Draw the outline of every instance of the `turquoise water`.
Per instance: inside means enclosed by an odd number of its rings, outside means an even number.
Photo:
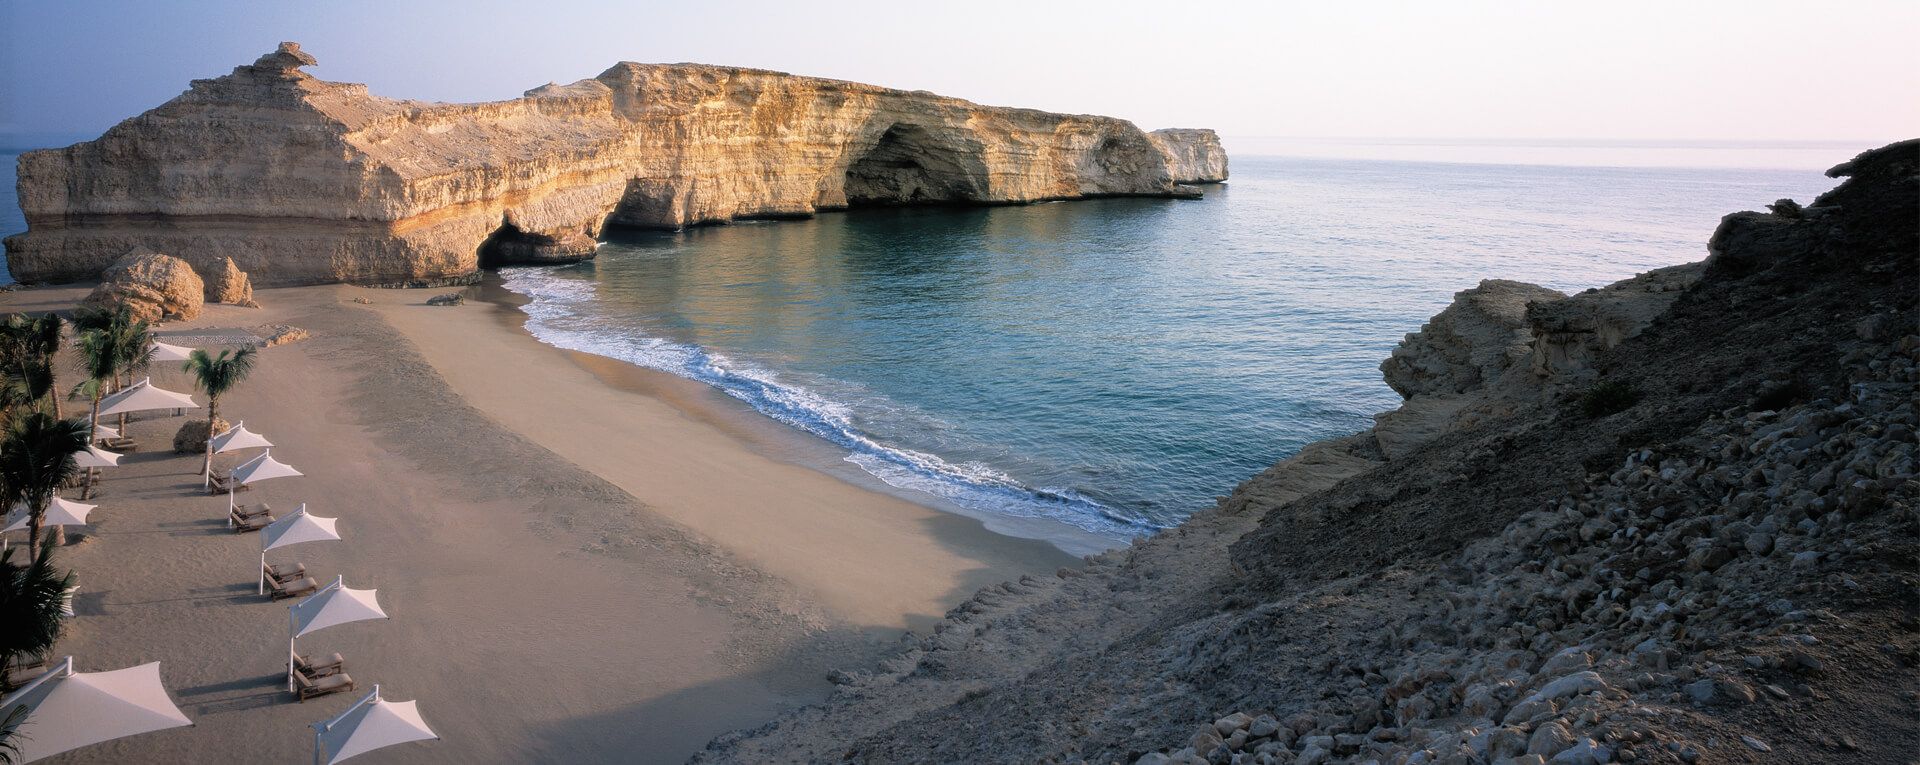
[[[859,210],[810,220],[610,235],[593,263],[503,271],[506,287],[530,297],[528,329],[547,343],[608,356],[708,383],[775,419],[827,440],[879,480],[977,515],[1048,519],[1114,541],[1172,525],[1308,442],[1365,428],[1372,414],[1398,404],[1376,369],[1399,339],[1482,278],[1512,278],[1575,291],[1705,255],[1704,243],[1722,214],[1790,197],[1806,200],[1833,184],[1814,170],[1671,169],[1526,166],[1235,157],[1231,184],[1210,187],[1201,201],[1117,199],[992,208]]]

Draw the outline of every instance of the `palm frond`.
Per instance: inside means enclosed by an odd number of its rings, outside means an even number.
[[[195,349],[182,367],[183,371],[194,374],[197,386],[211,397],[217,398],[241,382],[251,371],[256,355],[255,348],[243,347],[236,351],[221,350],[217,354],[210,354],[203,349]]]
[[[71,586],[73,574],[59,570],[51,563],[54,550],[50,531],[48,540],[40,546],[38,554],[24,565],[12,561],[15,547],[0,554],[0,623],[8,627],[0,632],[0,666],[8,666],[16,657],[42,655],[53,647],[65,627],[64,608],[67,588]]]

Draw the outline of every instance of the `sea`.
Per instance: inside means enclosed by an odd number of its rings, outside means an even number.
[[[617,231],[607,234],[594,260],[576,265],[503,269],[501,283],[524,298],[527,330],[547,344],[608,357],[703,383],[823,447],[897,493],[1084,553],[1171,527],[1306,443],[1359,431],[1400,400],[1382,381],[1377,366],[1403,337],[1483,278],[1515,279],[1573,292],[1702,257],[1719,217],[1791,197],[1805,202],[1836,183],[1821,172],[1871,145],[1230,139],[1231,177],[1198,200],[1106,199],[1002,207],[861,209],[798,221],[740,223],[674,232]],[[13,158],[1,155],[0,232],[23,229],[12,195]]]

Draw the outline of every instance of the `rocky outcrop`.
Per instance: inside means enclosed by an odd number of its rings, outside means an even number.
[[[1452,303],[1417,332],[1409,334],[1380,367],[1387,384],[1407,399],[1422,394],[1462,393],[1497,380],[1530,355],[1532,338],[1526,319],[1529,304],[1536,301],[1557,301],[1566,297],[1563,293],[1534,285],[1505,280],[1485,280],[1475,288],[1458,293]]]
[[[88,306],[110,308],[127,306],[136,320],[155,322],[163,320],[192,320],[202,312],[205,288],[201,279],[185,261],[149,250],[134,248],[99,274],[102,281],[82,302]]]
[[[1308,446],[1178,527],[1074,567],[981,590],[876,668],[836,673],[833,697],[755,730],[718,738],[696,762],[1098,762],[1311,765],[1336,762],[1483,763],[1906,762],[1919,745],[1920,634],[1913,629],[1913,588],[1920,574],[1920,476],[1916,476],[1916,384],[1920,384],[1920,276],[1912,261],[1920,238],[1920,143],[1872,151],[1832,172],[1852,178],[1808,207],[1729,216],[1704,267],[1656,271],[1593,293],[1515,301],[1526,289],[1471,290],[1430,344],[1439,362],[1406,370],[1407,408],[1431,400],[1458,404],[1433,436],[1390,455],[1368,432]],[[1581,405],[1597,389],[1633,391],[1606,408]]]
[[[9,266],[20,281],[89,279],[133,245],[183,254],[202,268],[229,257],[260,286],[341,281],[368,284],[451,284],[483,265],[587,259],[604,225],[674,228],[746,218],[803,216],[858,205],[1027,202],[1112,195],[1193,196],[1179,181],[1224,178],[1224,157],[1210,131],[1178,131],[1152,136],[1120,119],[984,106],[943,96],[759,70],[688,64],[618,64],[592,79],[537,88],[516,100],[475,104],[424,103],[373,96],[363,85],[323,82],[299,70],[315,60],[291,43],[224,77],[194,81],[187,92],[84,143],[20,156],[18,197],[30,229],[7,240]]]
[[[252,330],[253,334],[260,338],[259,346],[269,348],[305,340],[311,338],[311,333],[307,329],[285,324],[271,324],[257,327]]]
[[[1701,276],[1705,264],[1695,263],[1653,270],[1610,285],[1569,296],[1537,285],[1491,279],[1457,294],[1452,303],[1418,332],[1409,334],[1380,367],[1387,384],[1407,399],[1400,408],[1376,415],[1372,433],[1383,455],[1398,458],[1449,432],[1491,417],[1508,414],[1525,404],[1594,382],[1593,359],[1644,330]]]
[[[254,301],[252,287],[248,275],[239,269],[231,258],[222,258],[211,266],[204,278],[206,302],[252,307],[258,307]]]
[[[1189,184],[1219,183],[1228,180],[1228,158],[1217,134],[1212,129],[1193,129],[1171,128],[1152,131],[1147,135],[1161,151],[1169,157],[1171,172],[1175,182]]]
[[[1704,265],[1695,263],[1654,270],[1600,289],[1590,290],[1562,300],[1533,301],[1527,306],[1526,323],[1531,334],[1530,372],[1537,379],[1554,379],[1573,383],[1586,382],[1590,377],[1595,356],[1637,334],[1668,308],[1679,295],[1698,280]]]

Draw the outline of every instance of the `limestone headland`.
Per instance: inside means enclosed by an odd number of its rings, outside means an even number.
[[[1192,197],[1197,184],[1226,180],[1226,156],[1213,130],[1146,131],[1122,119],[987,106],[933,94],[753,69],[693,64],[618,64],[591,79],[539,87],[514,100],[469,104],[434,103],[372,96],[365,85],[322,81],[301,70],[317,62],[292,42],[223,77],[194,81],[186,92],[88,142],[20,155],[18,190],[28,230],[6,239],[8,265],[22,283],[91,279],[133,247],[152,249],[209,269],[230,257],[259,286],[334,282],[420,285],[461,281],[492,265],[589,259],[604,226],[674,228],[752,218],[800,217],[863,205],[1019,203],[1110,196]]]

